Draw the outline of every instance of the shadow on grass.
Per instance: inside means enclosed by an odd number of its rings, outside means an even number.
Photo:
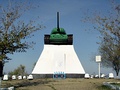
[[[100,86],[99,85],[98,90],[113,90],[109,87],[104,85]]]

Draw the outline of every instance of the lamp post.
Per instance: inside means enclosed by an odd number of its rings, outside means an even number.
[[[97,57],[96,55],[96,62],[98,63],[98,67],[99,79],[100,77],[100,69],[101,57],[99,54]]]

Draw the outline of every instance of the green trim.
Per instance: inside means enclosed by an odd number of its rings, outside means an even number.
[[[50,36],[50,41],[53,42],[58,43],[62,43],[67,42],[68,37],[64,29],[63,28],[59,28],[59,30],[56,28],[54,28],[51,33]]]

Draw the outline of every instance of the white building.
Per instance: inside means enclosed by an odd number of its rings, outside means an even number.
[[[44,48],[41,55],[40,56],[36,64],[32,73],[33,74],[47,74],[51,75],[55,73],[56,72],[64,72],[67,76],[71,77],[69,75],[84,75],[85,73],[85,72],[80,61],[77,56],[76,51],[75,53],[73,45],[44,45]],[[78,76],[80,77],[82,76]]]

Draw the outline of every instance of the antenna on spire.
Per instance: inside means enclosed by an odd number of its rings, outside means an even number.
[[[59,12],[57,12],[57,29],[60,33],[59,22]]]

